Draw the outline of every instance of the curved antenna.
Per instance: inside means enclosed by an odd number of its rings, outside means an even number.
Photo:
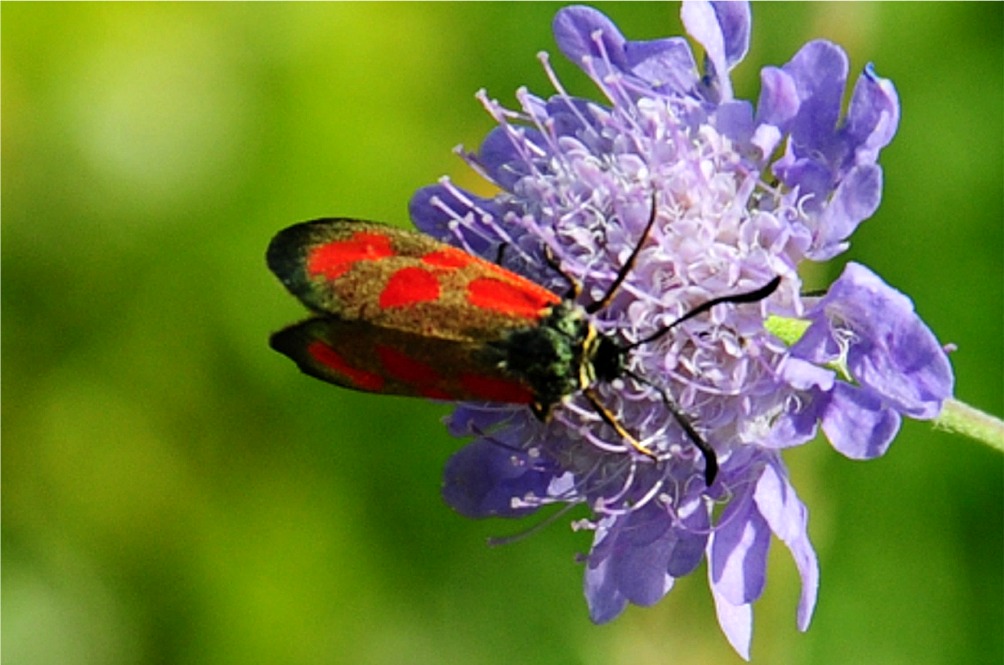
[[[624,374],[641,383],[648,386],[659,394],[666,407],[694,445],[698,448],[705,460],[704,478],[708,488],[712,485],[718,473],[718,463],[715,451],[700,435],[693,426],[689,419],[669,396],[665,390],[632,371],[626,370]]]
[[[604,296],[583,308],[589,314],[594,314],[608,305],[632,269],[648,236],[654,226],[657,216],[657,207],[656,192],[652,191],[650,215],[643,232],[628,258],[617,274]]]
[[[678,325],[692,318],[709,310],[716,305],[724,303],[748,303],[760,301],[773,293],[778,287],[781,281],[781,276],[775,276],[769,283],[753,291],[714,298],[695,307],[685,314],[668,325],[645,337],[621,348],[625,350],[629,350],[656,340],[663,336]]]

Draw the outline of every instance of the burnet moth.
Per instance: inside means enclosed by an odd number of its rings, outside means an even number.
[[[610,302],[634,265],[657,217],[654,200],[651,215],[634,249],[601,299],[583,306],[575,302],[582,288],[568,276],[571,293],[564,297],[498,265],[427,236],[380,223],[347,219],[320,219],[291,226],[278,233],[267,248],[267,263],[272,272],[315,316],[273,334],[270,346],[294,361],[304,373],[330,383],[361,391],[459,401],[479,401],[526,405],[544,422],[563,400],[581,393],[606,424],[642,455],[658,460],[601,402],[593,386],[625,376],[655,388],[669,412],[704,456],[706,484],[713,483],[718,467],[715,454],[664,389],[627,368],[630,350],[664,336],[675,326],[722,303],[752,303],[770,295],[780,283],[779,276],[757,290],[707,300],[672,323],[628,345],[599,332],[590,319]]]

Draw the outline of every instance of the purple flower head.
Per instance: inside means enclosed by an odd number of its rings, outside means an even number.
[[[713,298],[754,291],[780,276],[781,287],[760,302],[719,304],[630,351],[622,377],[592,386],[601,403],[654,457],[642,454],[604,420],[583,393],[570,395],[543,421],[525,407],[462,403],[448,420],[451,433],[476,437],[446,466],[443,496],[458,512],[471,517],[523,515],[550,504],[585,504],[592,515],[575,526],[595,531],[592,549],[585,558],[585,595],[593,621],[610,621],[629,604],[653,605],[705,559],[722,629],[739,654],[748,658],[753,603],[763,591],[767,550],[774,535],[790,550],[803,580],[797,626],[806,630],[815,604],[818,568],[807,532],[807,512],[789,481],[779,449],[807,442],[820,424],[839,450],[860,458],[882,453],[903,415],[929,419],[951,391],[951,373],[943,353],[906,298],[854,265],[821,301],[803,302],[798,264],[842,253],[853,230],[876,210],[882,193],[878,153],[892,138],[900,115],[895,89],[868,69],[857,79],[849,108],[841,113],[849,63],[841,48],[827,42],[810,42],[783,67],[763,69],[759,103],[734,99],[728,72],[747,54],[751,15],[747,4],[693,2],[681,10],[685,27],[704,50],[700,67],[685,38],[629,42],[605,15],[580,5],[559,11],[553,25],[559,49],[590,76],[606,99],[601,103],[569,96],[541,55],[557,93],[548,99],[518,90],[519,109],[507,109],[482,92],[477,96],[498,125],[466,161],[502,191],[482,199],[445,180],[419,191],[411,202],[411,216],[421,230],[525,275],[558,293],[568,292],[568,276],[583,287],[577,301],[584,305],[602,299],[637,246],[652,214],[656,219],[635,263],[607,305],[589,316],[597,331],[623,348],[650,337]],[[806,318],[810,325],[802,341],[790,348],[764,328],[768,315]],[[714,451],[721,468],[710,488],[704,481],[705,459],[673,408]]]

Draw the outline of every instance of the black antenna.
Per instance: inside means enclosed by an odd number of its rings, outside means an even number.
[[[613,298],[617,291],[632,269],[642,248],[654,225],[657,218],[657,203],[655,190],[651,195],[652,202],[650,215],[642,234],[627,260],[618,272],[614,280],[602,298],[583,307],[588,314],[593,314],[606,307]]]
[[[688,418],[665,390],[631,370],[625,370],[624,374],[653,389],[659,394],[665,406],[694,445],[699,449],[705,460],[704,478],[707,486],[711,486],[718,472],[717,454],[696,430]],[[700,304],[670,324],[631,344],[620,348],[625,352],[658,339],[681,323],[709,310],[716,305],[724,303],[745,303],[756,302],[769,296],[777,289],[781,281],[781,276],[775,276],[769,283],[753,291],[715,298]]]
[[[691,441],[700,451],[705,461],[704,475],[706,484],[709,488],[713,484],[718,472],[717,456],[713,449],[700,435],[695,429],[689,419],[663,389],[632,371],[626,369],[625,374],[639,382],[652,388],[660,395],[665,406]]]
[[[765,285],[753,291],[714,298],[697,306],[670,324],[641,339],[623,347],[624,350],[629,350],[656,340],[663,336],[678,325],[696,316],[709,310],[716,305],[726,303],[749,303],[759,301],[771,295],[777,288],[781,281],[781,276],[776,276]]]

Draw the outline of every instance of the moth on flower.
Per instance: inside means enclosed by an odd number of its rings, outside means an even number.
[[[570,296],[564,299],[520,275],[427,236],[378,223],[346,219],[321,219],[289,227],[275,236],[267,252],[267,264],[285,286],[317,315],[274,334],[271,347],[293,359],[304,373],[331,383],[361,391],[459,401],[480,401],[528,405],[540,420],[546,422],[556,405],[581,392],[602,420],[636,451],[656,461],[665,461],[639,441],[604,407],[593,386],[627,376],[658,391],[667,410],[705,457],[704,479],[710,486],[718,470],[715,455],[665,391],[627,367],[630,350],[662,337],[675,326],[720,304],[752,302],[765,298],[779,286],[779,277],[757,290],[708,300],[676,321],[628,345],[598,332],[589,316],[605,308],[629,274],[658,216],[656,202],[636,247],[601,298],[582,307],[573,301],[581,288],[573,281]]]
[[[684,2],[681,13],[685,29],[704,50],[700,65],[684,37],[629,41],[604,14],[583,5],[560,9],[552,26],[558,46],[600,88],[603,103],[569,95],[544,56],[540,56],[557,93],[545,99],[520,88],[514,110],[479,92],[478,98],[497,125],[466,161],[500,191],[481,198],[444,179],[415,193],[409,211],[422,236],[370,224],[319,222],[281,233],[268,260],[278,275],[319,317],[277,335],[273,343],[310,373],[349,387],[462,400],[447,421],[451,434],[475,437],[446,464],[442,495],[462,515],[518,517],[552,505],[581,505],[590,515],[573,523],[594,533],[585,564],[584,591],[593,622],[614,620],[629,604],[652,606],[705,560],[720,625],[736,652],[748,659],[752,628],[752,603],[763,593],[771,535],[788,547],[803,582],[796,625],[806,631],[815,605],[819,570],[808,532],[808,514],[789,479],[780,451],[810,441],[820,429],[839,452],[860,460],[882,455],[904,417],[932,419],[952,392],[953,376],[944,350],[905,297],[864,267],[850,264],[822,298],[803,297],[799,265],[833,258],[847,249],[853,230],[877,210],[883,189],[878,155],[896,133],[900,106],[893,84],[865,66],[842,110],[849,68],[846,54],[830,41],[810,41],[783,66],[763,68],[757,104],[734,97],[729,73],[748,52],[751,18],[747,2]],[[456,342],[428,342],[434,329],[457,332],[473,319],[477,349],[500,354],[466,366],[435,354]],[[769,331],[772,315],[805,321],[806,335],[791,347]],[[506,283],[482,300],[470,286],[484,278]],[[407,340],[377,320],[409,316]],[[490,391],[462,379],[471,373],[494,382]],[[544,357],[557,360],[557,370],[536,374]],[[457,307],[422,314],[456,299]]]

